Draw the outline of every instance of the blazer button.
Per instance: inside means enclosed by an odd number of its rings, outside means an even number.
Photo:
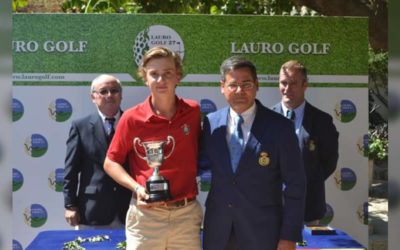
[[[115,187],[112,189],[115,191],[118,189]]]
[[[233,185],[236,185],[237,183],[234,179],[232,182]]]
[[[231,203],[229,203],[228,206],[230,208],[232,208],[233,207]]]

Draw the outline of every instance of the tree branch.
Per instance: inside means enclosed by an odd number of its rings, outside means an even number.
[[[332,1],[318,0],[294,0],[297,4],[306,6],[326,16],[360,16],[369,17],[369,39],[371,46],[375,51],[379,50],[388,51],[388,17],[387,0],[368,0],[367,2],[358,0],[336,0]]]

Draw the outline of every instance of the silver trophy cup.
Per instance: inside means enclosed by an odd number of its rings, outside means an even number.
[[[153,173],[150,177],[146,182],[146,190],[149,195],[147,202],[167,201],[172,199],[169,186],[169,181],[164,178],[159,172],[159,168],[162,166],[163,160],[168,158],[174,150],[175,144],[175,139],[171,136],[167,136],[167,141],[155,141],[141,142],[140,138],[136,137],[133,141],[133,147],[136,153],[141,159],[146,160],[149,167],[153,168]],[[164,156],[164,146],[169,144],[172,143],[172,148],[168,155]],[[137,150],[136,145],[144,148],[146,156],[141,155]]]

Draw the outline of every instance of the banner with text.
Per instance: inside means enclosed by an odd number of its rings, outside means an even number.
[[[132,15],[118,14],[98,15],[50,14],[14,14],[13,19],[13,128],[14,143],[13,160],[13,249],[24,249],[41,230],[72,229],[65,221],[62,188],[66,141],[71,122],[96,110],[89,96],[89,84],[98,74],[109,73],[120,79],[124,86],[122,108],[126,109],[143,101],[150,92],[136,73],[144,54],[149,48],[159,45],[164,45],[178,52],[183,59],[184,67],[183,78],[177,92],[180,96],[199,101],[203,115],[228,105],[219,90],[219,66],[223,60],[233,55],[242,55],[256,63],[261,88],[256,97],[267,107],[281,101],[278,87],[278,75],[281,64],[291,59],[297,59],[307,66],[310,84],[305,96],[308,101],[331,115],[340,134],[339,143],[339,159],[337,170],[326,182],[328,207],[323,222],[346,232],[366,246],[368,242],[367,202],[368,198],[368,160],[365,154],[368,140],[368,19],[362,18],[317,17],[175,15]],[[210,174],[206,172],[198,177],[199,193],[198,198],[203,205],[209,188]]]

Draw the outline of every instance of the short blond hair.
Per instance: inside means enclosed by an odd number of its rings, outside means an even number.
[[[170,58],[174,61],[177,73],[182,76],[183,69],[183,65],[182,60],[179,54],[166,47],[162,46],[156,46],[158,47],[154,47],[147,51],[143,58],[137,74],[143,79],[145,78],[146,72],[146,66],[151,59],[160,58]]]
[[[283,72],[292,71],[296,71],[300,72],[303,78],[303,83],[307,81],[307,70],[305,66],[300,62],[296,60],[292,60],[288,61],[281,66],[281,70],[285,71]]]

